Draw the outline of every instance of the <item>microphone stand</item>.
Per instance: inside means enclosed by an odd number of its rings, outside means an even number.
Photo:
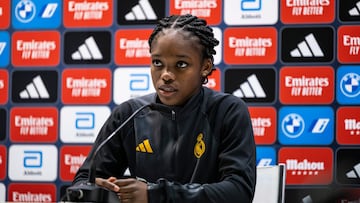
[[[116,194],[116,193],[103,187],[98,186],[95,182],[96,176],[96,164],[95,159],[98,153],[103,146],[116,135],[118,131],[122,129],[127,123],[141,111],[147,107],[153,108],[155,104],[147,104],[149,105],[144,105],[138,109],[129,117],[114,131],[103,141],[100,144],[95,150],[92,157],[91,156],[90,164],[88,180],[87,182],[77,185],[71,186],[66,190],[66,195],[67,201],[74,202],[115,202],[119,203],[119,199]]]

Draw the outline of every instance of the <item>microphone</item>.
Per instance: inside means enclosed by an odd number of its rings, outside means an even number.
[[[169,112],[173,113],[170,108],[163,105],[152,103],[150,104],[144,105],[139,108],[134,112],[117,128],[104,140],[103,140],[95,150],[91,158],[90,163],[89,174],[87,182],[79,185],[71,186],[66,189],[66,193],[67,201],[76,202],[119,202],[119,198],[117,197],[116,193],[105,188],[99,186],[95,184],[96,174],[96,164],[95,159],[98,153],[106,143],[114,137],[124,126],[140,112],[145,108],[149,108],[153,110],[157,110],[163,112]]]

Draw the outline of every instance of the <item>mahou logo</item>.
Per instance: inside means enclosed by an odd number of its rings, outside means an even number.
[[[62,99],[63,103],[68,104],[83,104],[88,103],[95,104],[106,104],[110,102],[111,80],[111,71],[106,68],[95,68],[93,69],[67,69],[63,71],[62,80]]]
[[[304,148],[296,147],[292,148],[288,147],[284,147],[279,150],[278,162],[286,164],[286,184],[292,185],[295,184],[299,185],[318,184],[328,184],[332,182],[333,166],[333,151],[329,148],[320,148],[302,147]]]
[[[340,26],[338,30],[338,38],[337,36],[338,42],[338,58],[340,62],[345,63],[359,63],[360,61],[360,26]]]
[[[360,107],[340,107],[337,111],[337,130],[336,128],[337,142],[340,144],[348,144],[353,145],[360,144]]]
[[[8,100],[8,76],[9,78],[7,70],[0,70],[0,104],[5,104]]]
[[[221,20],[221,14],[222,6],[221,8],[222,3],[220,0],[216,0],[196,1],[182,0],[178,0],[176,1],[170,1],[170,13],[173,14],[177,14],[181,15],[186,14],[190,14],[195,15],[206,20],[210,26],[211,25],[219,24]]]
[[[33,107],[29,108],[23,107],[15,107],[11,109],[10,118],[10,139],[14,142],[54,142],[57,140],[58,130],[58,113],[57,108],[51,107]]]
[[[60,57],[60,36],[59,32],[55,31],[41,31],[43,32],[35,31],[28,31],[24,32],[15,32],[12,37],[12,62],[14,66],[54,66],[58,65]]]
[[[67,27],[104,27],[111,26],[113,19],[113,1],[111,0],[64,0],[64,25]]]
[[[61,148],[60,155],[60,178],[64,181],[72,181],[76,173],[85,160],[89,153],[91,149],[91,148],[90,144],[89,146],[64,146]]]
[[[53,184],[34,184],[28,183],[30,184],[11,183],[10,185],[9,183],[8,194],[8,201],[15,202],[55,202],[56,200],[56,186]]]
[[[115,63],[119,65],[148,65],[150,62],[150,55],[148,42],[148,38],[152,31],[152,30],[148,29],[143,30],[118,30],[115,35]]]
[[[280,101],[285,104],[315,104],[328,104],[332,102],[334,98],[334,71],[332,67],[309,67],[301,67],[297,66],[295,67],[284,67],[280,69]]]
[[[249,107],[249,110],[251,118],[253,129],[256,144],[272,144],[275,142],[276,138],[276,110],[272,107]]]
[[[231,64],[254,64],[252,63],[261,64],[272,64],[276,62],[277,56],[277,29],[270,27],[263,27],[259,28],[227,28],[224,33],[224,59],[226,63]]]
[[[335,16],[335,1],[331,0],[319,0],[317,1],[281,1],[281,21],[284,23],[329,23],[333,21]]]

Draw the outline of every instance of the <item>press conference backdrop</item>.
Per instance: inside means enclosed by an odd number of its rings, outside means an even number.
[[[127,99],[153,92],[149,68],[150,61],[147,40],[157,20],[170,14],[181,14],[190,13],[205,18],[214,29],[215,35],[220,41],[215,58],[216,70],[209,79],[208,87],[232,94],[245,100],[249,105],[257,148],[257,166],[286,163],[286,202],[318,202],[337,198],[346,202],[360,199],[360,0],[134,0],[119,1],[105,0],[1,0],[0,8],[0,202],[7,201],[58,201],[87,155],[98,131],[113,108]],[[353,196],[339,197],[346,192],[351,192]]]

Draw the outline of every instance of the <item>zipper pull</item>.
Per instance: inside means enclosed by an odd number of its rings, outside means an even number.
[[[176,117],[175,112],[174,110],[171,111],[172,116],[171,116],[173,121],[174,119],[175,121],[175,115]]]

